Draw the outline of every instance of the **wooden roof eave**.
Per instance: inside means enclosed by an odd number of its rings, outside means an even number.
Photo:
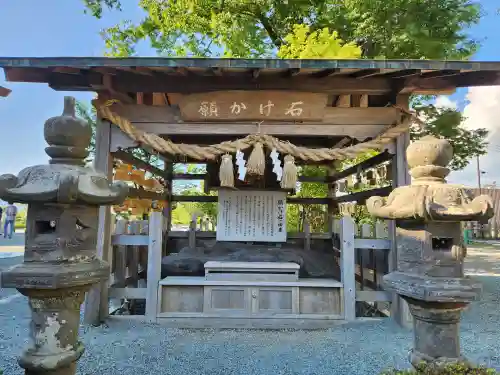
[[[4,87],[0,86],[0,97],[7,97],[11,92],[11,90]]]
[[[391,93],[438,93],[451,92],[457,87],[500,85],[500,62],[429,61],[421,60],[291,60],[269,59],[194,59],[172,58],[0,58],[0,66],[4,69],[8,82],[40,82],[47,83],[56,90],[85,91],[99,91],[112,87],[117,92],[162,92],[167,93],[230,90],[296,90],[326,92],[333,94],[366,94],[377,95]]]

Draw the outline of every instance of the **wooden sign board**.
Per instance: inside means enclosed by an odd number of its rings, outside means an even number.
[[[217,241],[237,241],[286,242],[286,192],[272,191],[250,191],[228,190],[220,190],[218,198],[219,205],[218,210],[217,230],[216,237]]]
[[[198,122],[231,120],[232,121],[323,121],[328,95],[320,93],[273,91],[220,91],[215,92],[191,94],[183,96],[179,103],[182,120],[187,121],[194,121]]]

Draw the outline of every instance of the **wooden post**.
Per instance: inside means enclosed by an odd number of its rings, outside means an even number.
[[[194,215],[190,223],[188,235],[188,245],[190,249],[195,249],[196,247],[196,235],[197,217],[195,216]]]
[[[392,184],[393,188],[400,186],[408,185],[411,183],[406,156],[406,150],[410,142],[410,136],[409,131],[397,137],[395,144],[395,155],[392,162]],[[391,309],[391,316],[395,319],[397,323],[404,327],[410,328],[412,325],[412,317],[409,311],[408,303],[394,293]],[[396,224],[393,220],[389,222],[389,232],[391,240],[391,249],[389,259],[389,272],[397,269],[397,245]],[[409,109],[409,95],[406,94],[402,95],[397,95],[396,104],[406,109]]]
[[[311,248],[311,240],[310,225],[308,220],[306,219],[304,222],[304,250],[309,251]]]
[[[158,292],[159,282],[161,279],[161,262],[163,242],[163,216],[161,212],[152,212],[149,218],[149,234],[148,255],[147,278],[146,311],[146,319],[150,322],[156,322],[158,311]]]
[[[165,186],[165,199],[167,206],[164,215],[165,225],[164,225],[166,232],[171,231],[172,221],[172,200],[173,178],[173,163],[165,160],[164,169],[166,173]]]
[[[116,261],[114,279],[116,287],[122,288],[126,288],[127,268],[127,250],[128,250],[126,245],[117,245],[115,248],[115,263]],[[127,234],[128,230],[128,221],[124,220],[119,220],[116,225],[115,234]]]
[[[333,230],[334,217],[338,210],[338,205],[335,201],[336,192],[335,189],[335,183],[330,181],[328,183],[328,191],[327,195],[329,199],[327,210],[327,221],[328,227],[327,231],[330,235],[331,239],[334,229]],[[336,174],[336,166],[335,162],[332,166],[327,167],[327,176],[332,177]]]
[[[108,287],[109,281],[103,281],[90,289],[86,296],[84,311],[84,324],[98,325],[109,315]],[[107,121],[98,118],[96,133],[96,153],[94,161],[94,165],[95,169],[105,174],[110,182],[112,178],[113,168],[113,160],[110,153],[111,137],[111,124]],[[97,246],[97,257],[105,261],[109,261],[109,249],[111,245],[111,206],[101,206],[99,212]]]
[[[365,223],[361,225],[361,238],[373,238],[372,233],[372,228],[371,224]]]
[[[340,230],[341,256],[341,277],[343,285],[344,318],[344,320],[351,321],[356,319],[356,295],[355,272],[355,260],[354,237],[354,222],[350,216],[345,216],[341,219]]]
[[[129,275],[131,279],[130,285],[136,288],[138,287],[139,274],[140,252],[140,246],[131,246],[130,249],[131,254],[129,268],[128,266],[129,271]],[[140,221],[135,221],[131,223],[130,230],[130,234],[136,235],[140,235],[141,231],[141,226],[142,220]]]

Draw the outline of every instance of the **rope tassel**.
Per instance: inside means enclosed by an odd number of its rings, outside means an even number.
[[[247,162],[247,173],[253,175],[263,176],[265,172],[265,163],[266,161],[262,143],[256,142]]]
[[[221,187],[234,187],[234,174],[233,163],[231,154],[223,154],[219,172],[219,176]]]
[[[284,189],[291,189],[295,190],[298,177],[298,169],[294,162],[294,157],[290,155],[286,155],[284,158],[283,177],[282,175],[281,186]]]

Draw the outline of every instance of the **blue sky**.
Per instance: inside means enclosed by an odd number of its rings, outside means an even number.
[[[1,0],[0,17],[2,32],[0,39],[0,56],[39,56],[102,56],[104,52],[104,44],[99,34],[100,30],[124,19],[138,20],[142,15],[136,1],[128,0],[123,12],[106,13],[102,20],[97,20],[89,15],[84,14],[82,0],[51,0],[47,1],[23,0]],[[7,173],[17,174],[23,167],[47,162],[47,157],[44,152],[43,123],[48,118],[61,113],[64,96],[69,94],[80,100],[92,100],[92,94],[56,92],[43,84],[6,82],[0,73],[0,84],[9,88],[13,91],[9,97],[0,99],[0,122],[2,134],[2,140],[0,152],[0,174]],[[482,42],[482,47],[473,60],[500,60],[498,49],[498,35],[500,35],[500,16],[495,12],[500,6],[499,0],[480,0],[487,14],[480,24],[471,30],[471,34]],[[500,171],[488,166],[487,159],[484,166],[489,169],[484,177],[486,181],[500,180]],[[462,108],[465,104],[464,100],[467,90],[462,90],[451,97],[451,102]],[[465,171],[454,175],[452,179],[469,181],[474,170],[469,168]],[[143,56],[154,56],[156,52],[142,45],[138,52]],[[477,92],[476,97],[481,96],[481,92]]]

